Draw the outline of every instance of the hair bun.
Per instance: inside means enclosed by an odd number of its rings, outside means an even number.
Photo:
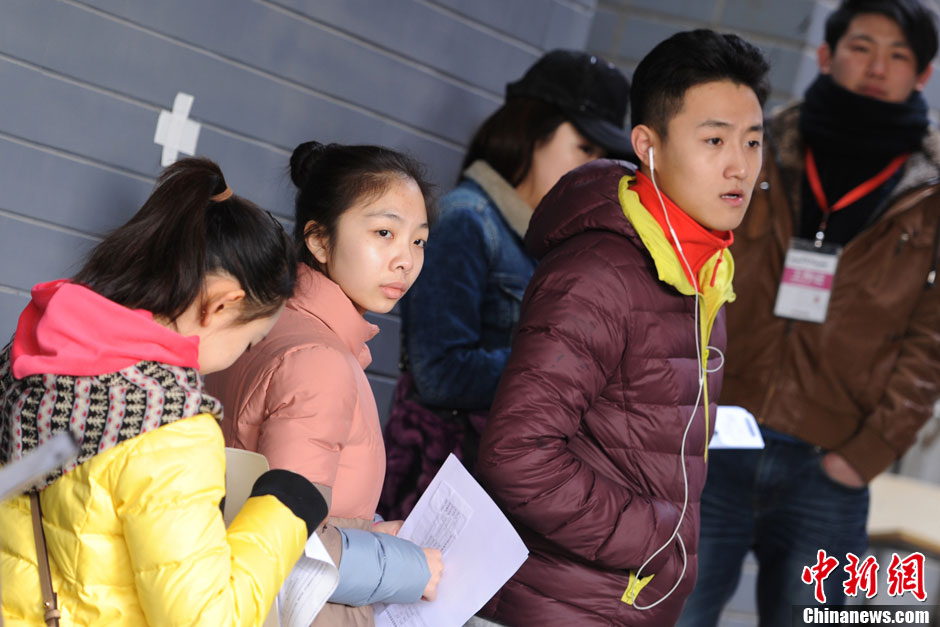
[[[299,188],[303,186],[309,175],[314,165],[326,148],[325,144],[315,141],[308,141],[297,146],[294,150],[290,158],[290,174],[292,182]]]

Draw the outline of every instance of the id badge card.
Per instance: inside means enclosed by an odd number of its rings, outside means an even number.
[[[842,246],[823,242],[818,247],[815,241],[793,237],[785,258],[783,272],[773,313],[779,317],[821,323],[825,321],[833,283]]]

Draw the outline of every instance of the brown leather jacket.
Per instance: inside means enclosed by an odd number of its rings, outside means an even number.
[[[798,220],[804,149],[798,130],[799,105],[792,105],[771,119],[763,167],[746,219],[735,232],[736,290],[739,299],[728,307],[728,350],[721,404],[741,405],[752,412],[762,424],[842,455],[867,481],[875,477],[905,452],[932,411],[940,382],[940,288],[934,284],[937,266],[940,207],[940,134],[932,128],[925,137],[922,151],[912,155],[881,216],[843,248],[836,274],[826,321],[821,324],[777,318],[773,313],[784,257]]]

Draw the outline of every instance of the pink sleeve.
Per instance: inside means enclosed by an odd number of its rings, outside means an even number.
[[[312,482],[330,487],[334,485],[340,455],[347,441],[358,398],[355,374],[348,358],[333,348],[319,346],[288,352],[271,377],[265,397],[265,420],[262,425],[257,450],[268,459],[271,468],[287,469],[302,475]]]

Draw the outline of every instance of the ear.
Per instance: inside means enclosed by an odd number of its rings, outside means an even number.
[[[924,70],[917,78],[914,88],[918,91],[922,91],[932,74],[933,66],[932,64],[928,64]]]
[[[213,276],[207,278],[207,282],[203,304],[200,315],[200,323],[204,328],[219,322],[229,322],[237,317],[241,301],[245,298],[245,292],[236,279],[224,276]]]
[[[316,221],[309,221],[305,226],[305,234],[306,232],[305,242],[308,249],[317,261],[322,264],[326,265],[329,259],[328,248],[328,239],[324,230]]]
[[[645,124],[641,124],[634,127],[631,132],[631,140],[637,156],[648,174],[650,164],[649,159],[649,150],[652,146],[657,152],[660,145],[659,137],[655,130]]]
[[[831,71],[832,55],[832,51],[828,44],[824,42],[817,49],[817,58],[819,69],[821,74],[829,74]]]

